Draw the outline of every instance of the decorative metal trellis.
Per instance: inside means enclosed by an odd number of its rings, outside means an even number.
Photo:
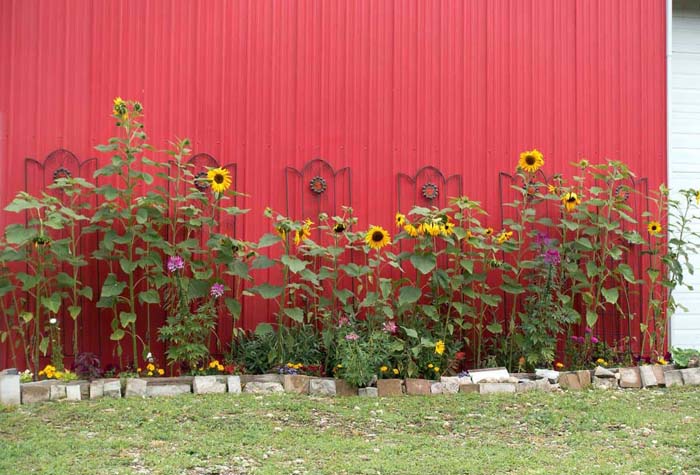
[[[419,206],[443,208],[448,206],[450,198],[461,196],[462,192],[462,175],[451,175],[447,177],[437,168],[433,166],[423,166],[413,176],[399,172],[397,176],[398,207],[400,212],[406,213],[414,206]]]
[[[286,215],[294,219],[304,219],[309,218],[315,221],[320,213],[326,213],[330,216],[337,215],[342,212],[342,206],[352,206],[351,185],[351,172],[349,167],[344,167],[336,170],[326,161],[320,158],[316,158],[309,161],[300,170],[290,166],[285,167]]]
[[[97,159],[93,157],[82,161],[71,151],[64,149],[58,149],[51,152],[42,160],[29,157],[25,158],[24,169],[24,187],[27,192],[35,194],[40,191],[50,194],[63,201],[68,197],[59,188],[53,189],[48,187],[61,178],[81,178],[91,181],[97,165]],[[101,338],[99,320],[95,303],[81,297],[83,311],[78,322],[79,327],[77,333],[81,341],[79,347],[84,348],[90,348],[90,342],[83,329],[88,328],[97,328],[97,340]],[[64,353],[68,358],[72,356],[74,328],[75,322],[69,315],[64,305],[57,316],[64,331],[62,333]],[[82,268],[79,273],[81,281],[94,286],[100,282],[100,269],[98,265],[95,269]],[[81,254],[88,254],[97,247],[98,235],[87,235],[78,243]],[[91,195],[92,207],[97,205],[97,195]],[[26,225],[31,217],[26,212],[24,217]],[[67,233],[55,236],[59,238],[66,238]],[[80,223],[79,228],[86,227],[88,223]],[[78,199],[84,200],[84,196]]]

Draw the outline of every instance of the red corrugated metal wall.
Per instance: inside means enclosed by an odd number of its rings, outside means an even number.
[[[397,206],[397,173],[414,174],[421,166],[434,165],[445,175],[461,175],[465,194],[482,200],[492,213],[489,224],[498,227],[498,171],[512,171],[519,151],[536,147],[544,153],[548,172],[565,170],[569,162],[585,157],[595,162],[606,157],[625,160],[654,187],[666,179],[665,128],[665,2],[655,0],[495,0],[482,1],[380,0],[225,1],[155,0],[112,1],[72,0],[3,0],[0,6],[0,197],[5,204],[24,184],[24,157],[42,159],[54,149],[68,148],[82,160],[99,155],[93,147],[115,133],[109,115],[112,98],[118,96],[142,101],[146,108],[146,125],[153,144],[161,147],[172,137],[192,137],[195,151],[209,153],[224,163],[236,163],[238,188],[252,195],[243,204],[253,210],[236,225],[245,238],[257,239],[269,226],[261,214],[265,206],[285,210],[285,166],[300,168],[313,158],[322,157],[336,169],[350,166],[352,202],[361,223],[390,225]],[[106,316],[96,331],[99,315],[83,333],[84,348],[110,354]],[[250,328],[265,318],[264,308],[249,302],[243,322]],[[14,217],[1,215],[0,226]]]

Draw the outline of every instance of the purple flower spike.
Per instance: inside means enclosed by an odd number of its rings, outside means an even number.
[[[167,268],[169,272],[173,272],[184,269],[185,262],[183,258],[179,256],[170,256],[167,261]]]
[[[543,259],[546,264],[551,265],[557,265],[561,262],[561,257],[559,251],[553,248],[549,248],[543,255]]]
[[[211,286],[210,293],[210,295],[215,298],[218,298],[223,296],[225,289],[224,290],[224,285],[220,283],[216,283]]]

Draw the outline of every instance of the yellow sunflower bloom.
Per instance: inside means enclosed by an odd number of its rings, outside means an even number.
[[[423,226],[424,231],[429,235],[434,237],[440,235],[441,232],[440,225],[436,223],[424,223]]]
[[[650,235],[654,236],[658,236],[662,231],[662,224],[656,221],[650,221],[647,226],[648,231]]]
[[[494,231],[494,229],[490,227],[484,230],[484,234],[487,236],[489,236],[493,235]]]
[[[538,171],[540,167],[544,164],[543,155],[538,150],[534,149],[530,151],[521,152],[519,160],[518,165],[523,171],[530,173],[534,173]]]
[[[435,353],[439,355],[441,355],[444,353],[445,349],[445,345],[443,341],[439,339],[435,345]]]
[[[391,240],[388,232],[379,226],[371,226],[367,232],[365,238],[365,242],[369,247],[373,249],[378,250],[387,245],[390,244]]]
[[[406,218],[404,214],[400,213],[396,213],[395,218],[396,226],[400,228],[404,226],[406,223]]]
[[[346,229],[346,225],[343,223],[336,223],[333,227],[333,231],[338,234],[344,232]]]
[[[413,225],[409,223],[403,226],[404,231],[411,237],[415,238],[418,237],[419,233],[417,228]]]
[[[700,190],[698,191],[696,191],[695,194],[696,205],[699,205],[700,207]]]
[[[449,236],[453,234],[454,225],[455,224],[451,222],[447,222],[444,226],[442,230],[442,234],[445,236]]]
[[[555,185],[551,184],[550,184],[548,185],[547,186],[548,192],[552,194],[556,194],[557,192],[557,188]]]
[[[573,212],[576,208],[581,202],[580,198],[578,196],[575,192],[567,192],[560,198],[567,212]]]
[[[498,235],[497,240],[496,238],[498,244],[502,244],[512,238],[513,232],[511,231],[503,231]]]
[[[222,193],[229,189],[232,183],[230,172],[223,168],[219,167],[211,169],[207,173],[207,178],[210,182],[213,191],[217,193]]]

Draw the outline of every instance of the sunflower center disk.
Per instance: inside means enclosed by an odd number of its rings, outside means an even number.
[[[375,231],[372,235],[372,240],[375,242],[381,242],[384,238],[384,237],[383,233],[379,231]]]

